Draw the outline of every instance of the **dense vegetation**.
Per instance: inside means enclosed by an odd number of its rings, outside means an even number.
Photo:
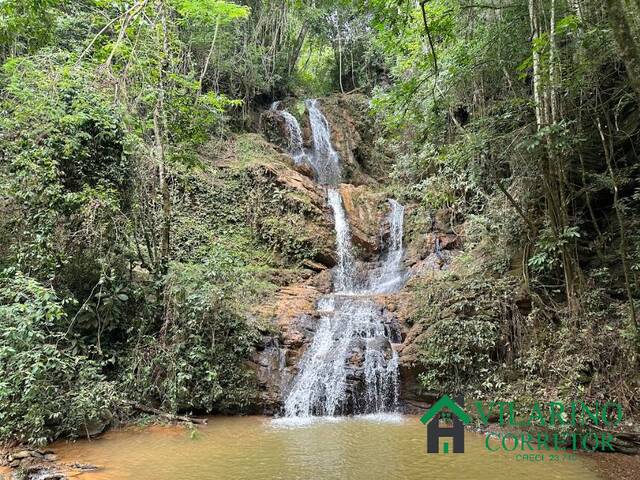
[[[444,209],[467,244],[456,268],[438,284],[415,285],[419,320],[431,323],[432,334],[421,347],[425,388],[485,395],[606,398],[621,401],[630,412],[638,412],[640,334],[638,327],[639,270],[640,3],[620,0],[433,0],[421,3],[388,0],[300,2],[273,0],[233,3],[222,0],[7,0],[0,4],[0,436],[40,444],[62,435],[83,435],[116,417],[125,417],[131,400],[173,411],[238,411],[251,407],[254,391],[243,363],[261,332],[270,328],[250,314],[250,307],[298,274],[301,261],[314,255],[316,240],[299,229],[305,204],[274,189],[260,163],[265,147],[261,138],[244,133],[255,129],[257,113],[275,99],[357,91],[371,96],[372,113],[385,130],[375,147],[395,159],[387,189],[426,217]],[[235,161],[231,167],[213,168],[231,155]]]
[[[384,9],[378,13],[382,44],[393,61],[387,62],[395,80],[390,87],[378,90],[374,101],[397,140],[391,144],[399,156],[393,173],[407,198],[421,203],[426,210],[444,207],[465,226],[467,256],[461,260],[462,268],[446,281],[419,289],[418,300],[426,298],[424,318],[438,318],[424,347],[425,385],[435,389],[464,389],[479,396],[500,392],[503,397],[616,399],[632,410],[638,410],[638,360],[639,337],[637,305],[639,257],[638,218],[638,90],[634,88],[637,37],[640,17],[637,5],[609,2],[533,0],[529,2],[491,2],[481,5],[463,2],[429,2],[424,14],[419,8],[404,10]]]

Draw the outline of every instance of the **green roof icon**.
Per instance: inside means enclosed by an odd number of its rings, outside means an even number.
[[[428,410],[427,410],[420,420],[423,424],[427,424],[436,415],[444,408],[447,408],[465,424],[471,423],[471,419],[467,413],[453,400],[448,395],[444,395]]]

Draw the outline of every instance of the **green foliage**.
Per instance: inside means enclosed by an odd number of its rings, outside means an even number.
[[[7,271],[0,276],[0,439],[15,439],[34,444],[44,444],[62,435],[83,435],[89,425],[108,421],[114,413],[113,407],[118,402],[119,396],[111,383],[107,382],[100,372],[100,366],[85,356],[69,354],[74,338],[68,335],[73,319],[69,319],[65,311],[65,302],[60,300],[53,291],[19,272]]]
[[[536,245],[536,252],[530,257],[528,262],[530,267],[535,271],[540,272],[548,271],[558,267],[561,261],[560,250],[564,244],[566,245],[578,238],[580,238],[580,234],[577,227],[568,227],[559,235],[560,241],[557,240],[555,235],[551,233],[549,228],[545,229],[541,234]]]
[[[425,370],[420,377],[423,386],[431,391],[450,392],[464,392],[479,396],[494,392],[505,382],[496,376],[507,356],[506,348],[513,349],[508,327],[513,321],[514,310],[512,293],[515,283],[511,280],[499,280],[488,277],[470,276],[460,277],[453,273],[446,276],[440,281],[420,285],[415,293],[414,300],[419,309],[416,315],[426,327],[426,333],[420,344],[420,360]]]
[[[259,229],[261,238],[269,245],[273,246],[287,258],[294,261],[300,261],[310,258],[315,258],[317,253],[316,242],[317,239],[310,235],[313,232],[305,232],[307,225],[303,218],[297,213],[281,213],[272,216],[268,216],[261,219]]]
[[[10,49],[14,52],[28,53],[45,44],[51,37],[51,28],[57,11],[53,8],[63,2],[59,0],[4,0],[0,5],[0,58],[6,58]]]
[[[42,70],[29,60],[13,60],[5,65],[5,72],[9,79],[6,89],[9,101],[5,105],[11,119],[3,125],[9,132],[14,132],[19,136],[11,139],[14,145],[20,145],[20,155],[27,158],[38,150],[39,157],[48,157],[58,168],[58,175],[67,190],[76,191],[86,184],[95,187],[98,183],[123,190],[129,174],[129,164],[124,153],[124,135],[119,122],[118,114],[101,92],[75,72],[68,72],[65,67],[49,70]],[[24,148],[26,141],[31,145],[31,151]],[[34,117],[38,120],[38,124],[33,124]],[[22,157],[15,162],[21,164]],[[32,128],[27,128],[28,121]]]
[[[131,366],[124,373],[124,388],[137,398],[154,399],[170,411],[185,410],[208,412],[244,408],[253,401],[250,378],[242,363],[257,339],[256,326],[250,324],[240,311],[233,310],[233,306],[249,280],[247,273],[233,267],[236,259],[226,254],[203,264],[177,264],[172,266],[167,292],[170,301],[158,338],[142,331],[134,339],[131,352],[132,358],[125,363]]]
[[[125,200],[120,196],[129,186],[131,170],[130,158],[126,153],[126,139],[118,111],[102,91],[96,88],[89,73],[82,70],[70,71],[64,56],[41,56],[38,61],[25,58],[11,60],[4,65],[4,86],[1,107],[6,113],[0,120],[0,149],[7,160],[0,165],[4,178],[2,184],[13,208],[4,222],[7,227],[17,229],[19,242],[13,242],[13,257],[20,267],[37,277],[46,278],[62,268],[75,253],[81,253],[83,247],[77,243],[78,251],[64,248],[64,242],[71,239],[71,234],[90,226],[113,224]],[[109,238],[106,234],[101,245],[107,249]]]
[[[247,18],[251,10],[247,7],[238,5],[234,3],[221,0],[174,0],[179,13],[186,18],[194,21],[212,24],[219,23],[227,23],[239,19]]]

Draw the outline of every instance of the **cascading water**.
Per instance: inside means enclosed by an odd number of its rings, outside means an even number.
[[[334,149],[331,143],[330,130],[328,121],[317,105],[317,99],[312,99],[304,101],[308,111],[311,128],[313,144],[313,149],[310,156],[310,161],[316,173],[318,183],[333,185],[339,183],[341,176],[339,155]]]
[[[338,260],[337,269],[334,280],[334,290],[339,292],[350,291],[353,289],[353,285],[355,270],[355,263],[352,252],[351,237],[349,226],[343,206],[340,192],[334,188],[328,187],[328,202],[334,214],[334,219],[336,235],[336,248]]]
[[[275,112],[284,119],[288,134],[289,152],[295,163],[301,163],[307,159],[306,154],[304,150],[302,132],[298,121],[291,113],[284,109],[279,109],[280,102],[276,101],[271,106],[271,110]]]
[[[318,107],[317,100],[306,100],[313,140],[313,149],[305,156],[315,171],[317,182],[327,186],[328,203],[333,212],[336,234],[337,265],[334,271],[334,292],[320,298],[316,306],[320,319],[315,335],[299,365],[299,372],[290,387],[284,406],[286,417],[306,417],[314,415],[330,415],[353,413],[375,413],[395,410],[398,398],[398,356],[390,344],[399,339],[381,306],[374,301],[371,295],[396,291],[404,282],[406,275],[402,267],[403,249],[402,244],[404,207],[390,199],[389,238],[385,259],[378,268],[372,268],[363,285],[357,285],[356,264],[353,252],[350,229],[340,193],[336,187],[341,177],[339,156],[331,144],[329,123]]]
[[[300,364],[300,372],[285,402],[285,415],[291,417],[318,415],[332,415],[350,413],[375,413],[393,410],[397,402],[398,390],[398,357],[389,345],[389,331],[382,318],[380,307],[369,298],[336,294],[330,294],[335,306],[323,310],[317,331]],[[354,360],[353,355],[365,357]]]
[[[369,275],[369,290],[374,293],[387,293],[396,291],[403,286],[407,278],[407,274],[404,269],[402,262],[404,254],[403,241],[404,207],[395,200],[391,199],[389,201],[391,209],[388,217],[389,229],[389,245],[385,260],[382,263],[381,267],[376,269],[372,269]]]

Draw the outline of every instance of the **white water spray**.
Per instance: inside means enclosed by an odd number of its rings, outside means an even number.
[[[328,189],[328,202],[333,211],[334,217],[336,236],[336,248],[338,260],[337,269],[334,279],[334,291],[341,292],[347,292],[353,289],[355,270],[355,263],[352,252],[351,236],[349,227],[339,191],[330,187]]]
[[[389,293],[399,290],[405,283],[408,275],[403,266],[404,251],[403,246],[404,207],[395,200],[391,199],[389,201],[391,209],[388,217],[389,229],[389,244],[387,250],[386,257],[379,268],[371,270],[369,276],[369,290],[373,293]]]

